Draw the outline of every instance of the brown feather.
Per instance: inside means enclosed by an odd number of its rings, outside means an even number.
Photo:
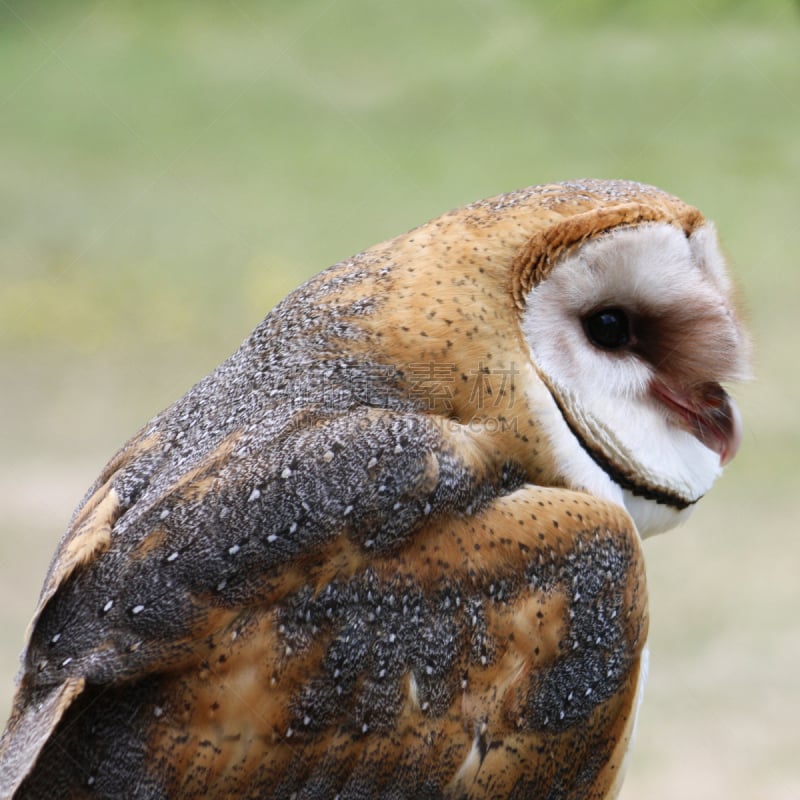
[[[527,386],[541,383],[519,324],[522,298],[568,251],[611,228],[658,220],[691,232],[703,219],[697,211],[661,191],[634,183],[589,181],[537,187],[474,203],[323,271],[283,301],[226,362],[150,423],[113,459],[78,511],[54,559],[28,641],[14,711],[0,748],[4,797],[156,797],[550,797],[613,798],[630,736],[648,624],[644,567],[637,532],[624,509],[567,488]],[[664,323],[641,343],[667,369],[692,377],[725,356],[722,338],[710,356],[670,361],[681,345],[679,322]]]

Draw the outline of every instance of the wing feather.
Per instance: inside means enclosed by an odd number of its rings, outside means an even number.
[[[44,606],[31,636],[17,703],[22,719],[50,719],[16,773],[23,782],[19,797],[44,797],[45,786],[64,786],[64,797],[90,778],[98,796],[123,773],[129,776],[128,796],[149,796],[230,797],[255,789],[263,796],[501,797],[539,793],[546,785],[563,786],[562,797],[608,797],[627,744],[647,623],[644,576],[637,534],[624,511],[583,494],[525,484],[514,468],[499,468],[466,428],[444,427],[424,416],[375,411],[320,421],[296,434],[277,460],[262,464],[243,434],[229,435],[201,461],[163,485],[157,497],[140,496],[146,511],[129,510],[111,527],[111,542],[71,569]],[[347,440],[360,457],[347,459],[335,443]],[[52,710],[37,710],[36,699],[46,693]]]
[[[419,415],[371,410],[315,421],[268,448],[249,433],[234,429],[202,456],[164,479],[151,456],[159,435],[144,435],[146,446],[125,448],[134,456],[121,462],[89,495],[55,556],[29,638],[16,704],[24,718],[50,719],[46,734],[51,734],[82,686],[127,686],[154,674],[175,673],[203,663],[225,633],[234,629],[249,609],[273,609],[287,596],[309,585],[322,587],[362,572],[372,554],[391,552],[431,516],[441,517],[482,496],[487,500],[503,488],[474,464],[466,464],[433,421]],[[7,746],[14,749],[25,725],[10,725]],[[34,737],[38,745],[24,748],[33,763],[47,735]],[[125,489],[146,473],[135,495]],[[35,712],[42,694],[52,699]]]

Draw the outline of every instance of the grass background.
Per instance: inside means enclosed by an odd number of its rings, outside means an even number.
[[[646,543],[651,597],[651,675],[623,800],[693,798],[784,800],[800,797],[797,721],[800,704],[800,554],[797,307],[800,296],[800,12],[790,0],[675,0],[660,2],[469,0],[207,2],[0,0],[0,715],[8,711],[17,657],[47,562],[75,504],[111,453],[141,424],[224,358],[285,292],[330,263],[464,202],[533,183],[583,176],[632,178],[658,184],[699,206],[716,221],[739,279],[756,341],[756,381],[735,391],[746,421],[743,451],[686,527]]]

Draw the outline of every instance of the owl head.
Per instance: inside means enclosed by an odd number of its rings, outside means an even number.
[[[393,288],[398,327],[404,331],[400,351],[414,350],[417,360],[454,361],[456,376],[510,374],[515,380],[505,388],[509,403],[488,402],[474,390],[474,380],[456,381],[451,416],[474,425],[500,416],[508,434],[497,447],[527,465],[531,481],[585,491],[626,507],[643,536],[664,530],[684,519],[736,453],[743,434],[737,407],[722,385],[749,377],[749,347],[713,224],[696,209],[654,187],[623,181],[588,180],[533,187],[479,202],[443,216],[390,243],[394,259]],[[416,329],[407,320],[424,319]]]

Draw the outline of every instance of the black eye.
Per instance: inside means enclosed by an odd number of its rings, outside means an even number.
[[[631,336],[630,322],[628,316],[623,310],[616,308],[608,308],[599,310],[586,317],[583,321],[585,331],[592,343],[601,348],[611,350],[618,349],[625,346],[630,342]]]

